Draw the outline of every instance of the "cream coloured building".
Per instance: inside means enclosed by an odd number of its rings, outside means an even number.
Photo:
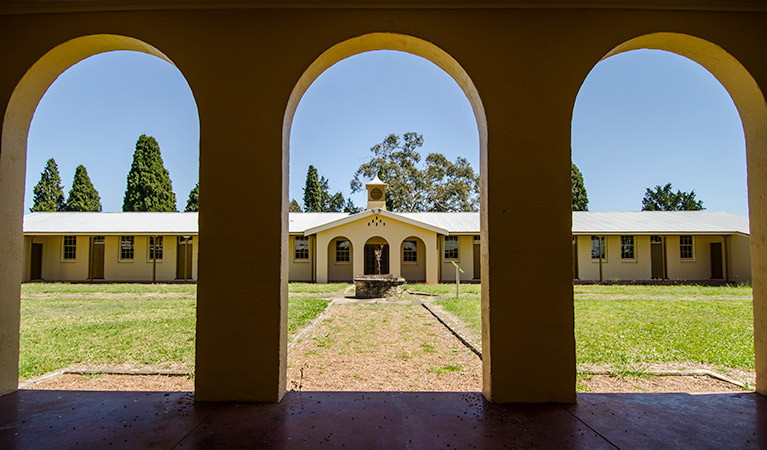
[[[476,212],[446,213],[394,213],[386,210],[384,199],[386,185],[376,179],[368,184],[368,209],[357,214],[337,213],[290,213],[288,246],[289,280],[320,283],[352,281],[356,276],[380,273],[401,276],[409,282],[455,282],[457,272],[454,263],[464,271],[459,274],[462,282],[480,281],[480,214]],[[629,281],[664,280],[751,283],[751,267],[748,218],[723,212],[709,211],[645,212],[573,212],[573,276],[578,281]],[[198,244],[197,213],[74,213],[31,213],[24,217],[24,280],[141,282],[152,281],[197,281]]]

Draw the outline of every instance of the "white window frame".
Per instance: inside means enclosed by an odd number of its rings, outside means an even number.
[[[294,240],[293,257],[294,262],[310,262],[310,251],[309,236],[294,236]],[[299,240],[306,243],[306,258],[298,257]]]
[[[444,261],[460,261],[460,255],[459,251],[460,247],[459,242],[459,236],[445,236],[444,240],[443,257]],[[447,255],[448,249],[448,240],[452,242],[453,240],[455,243],[455,257],[450,257]]]
[[[351,241],[348,239],[337,239],[335,244],[336,248],[335,263],[337,265],[350,265],[351,263]],[[344,261],[343,260],[339,261],[338,258],[339,250],[338,252],[338,247],[341,242],[346,242],[350,243],[348,249],[344,252],[348,252],[348,260]]]
[[[163,261],[164,249],[164,241],[163,236],[157,236],[159,245],[157,246],[159,251],[158,252],[158,257],[156,260],[157,263],[161,263]],[[152,242],[155,236],[147,236],[147,262],[154,262],[154,259],[152,257]]]
[[[123,262],[130,263],[134,262],[135,256],[135,236],[121,235],[118,241],[118,262]],[[131,243],[130,246],[132,257],[130,258],[123,258],[123,246],[124,248],[123,242],[124,238],[129,238]]]
[[[630,235],[621,235],[620,237],[621,253],[620,257],[622,262],[637,262],[636,236]],[[624,240],[626,238],[631,238],[631,251],[633,255],[631,258],[624,257],[624,245],[625,247]]]
[[[592,235],[591,238],[591,242],[590,255],[592,262],[599,262],[599,257],[594,258],[594,241],[601,239],[602,241],[602,262],[607,262],[608,258],[607,259],[608,254],[607,249],[607,241],[606,236],[602,236]],[[598,245],[597,250],[598,252]]]
[[[680,262],[695,262],[695,235],[679,235],[679,254]],[[683,249],[682,238],[685,237],[690,237],[690,244],[689,244],[691,252],[691,256],[687,258],[682,256],[682,247]]]
[[[418,265],[418,241],[414,239],[407,239],[403,241],[402,264],[409,265]],[[406,252],[412,252],[416,260],[406,260],[405,258]],[[405,249],[405,243],[409,243],[407,242],[413,243],[415,247],[413,250],[409,250]]]
[[[77,256],[77,235],[66,235],[62,237],[61,257],[61,261],[67,263],[72,263],[76,262]],[[67,251],[66,251],[68,247],[73,249],[73,256],[70,258],[67,257]],[[74,238],[74,244],[67,244],[67,238]]]

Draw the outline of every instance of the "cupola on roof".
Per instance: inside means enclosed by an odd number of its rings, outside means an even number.
[[[368,193],[368,202],[366,210],[379,209],[386,210],[385,192],[388,184],[381,181],[377,175],[370,181],[366,185]]]

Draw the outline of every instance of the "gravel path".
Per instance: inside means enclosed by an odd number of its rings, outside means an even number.
[[[323,321],[315,326],[293,349],[288,357],[288,389],[331,391],[481,391],[481,361],[417,302],[382,302],[335,302],[329,308]]]

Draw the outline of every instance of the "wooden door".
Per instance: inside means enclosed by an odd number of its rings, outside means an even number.
[[[192,256],[193,252],[192,237],[178,237],[177,254],[177,265],[176,278],[187,280],[192,279],[192,264],[193,260]]]
[[[364,248],[364,274],[369,275],[378,274],[377,259],[375,254],[376,250],[382,247],[381,264],[381,274],[389,274],[389,244],[367,244]]]
[[[90,267],[91,271],[91,279],[104,279],[104,257],[105,247],[103,237],[94,237],[94,238],[91,244],[92,246]]]
[[[722,243],[710,243],[711,267],[711,279],[724,279],[723,273],[722,250]]]
[[[573,237],[572,242],[572,247],[573,269],[573,275],[574,279],[579,279],[578,264],[577,240],[577,237]]]
[[[651,279],[664,279],[663,254],[663,246],[661,242],[651,242]]]
[[[474,269],[473,272],[473,279],[477,280],[481,279],[481,260],[480,243],[474,243],[473,248],[473,265]]]
[[[30,280],[38,280],[42,279],[42,265],[43,245],[33,243],[31,248],[30,271]]]

